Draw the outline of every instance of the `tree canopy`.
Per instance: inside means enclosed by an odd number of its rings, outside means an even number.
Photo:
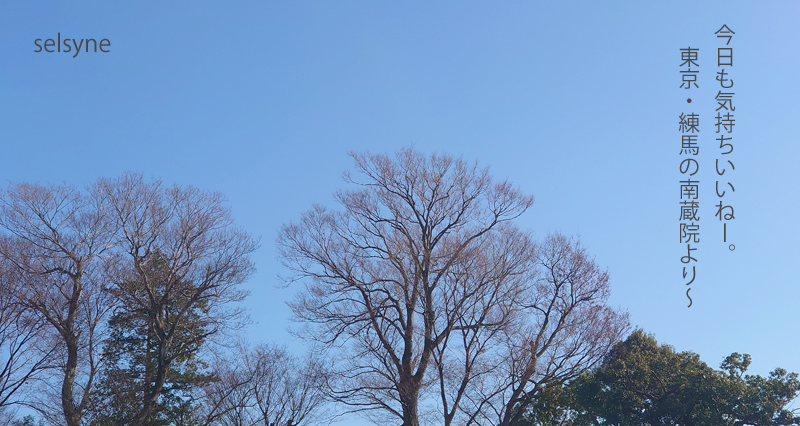
[[[576,239],[556,232],[539,238],[519,226],[518,219],[533,205],[533,198],[476,164],[445,154],[427,155],[405,148],[394,155],[352,153],[354,170],[345,174],[346,187],[335,194],[336,206],[317,206],[280,228],[277,241],[280,257],[289,272],[284,281],[304,284],[290,307],[302,326],[295,332],[316,344],[308,356],[299,356],[280,346],[227,338],[248,321],[241,302],[248,293],[240,286],[255,272],[250,257],[259,242],[236,225],[222,195],[179,184],[169,187],[135,173],[99,180],[82,191],[70,185],[10,184],[0,194],[0,425],[119,426],[298,426],[324,423],[345,412],[365,414],[377,423],[514,426],[779,426],[800,425],[800,418],[788,406],[800,392],[799,376],[778,367],[765,377],[748,373],[752,357],[737,352],[725,357],[718,369],[708,366],[695,352],[677,350],[639,329],[630,334],[628,313],[609,304],[611,277]],[[40,417],[16,417],[21,405],[35,410]],[[334,403],[341,411],[326,410]]]
[[[356,410],[401,420],[404,426],[418,426],[421,419],[441,416],[444,425],[493,421],[507,426],[535,396],[542,384],[565,381],[596,363],[627,327],[627,315],[605,305],[609,294],[608,274],[596,265],[575,240],[556,234],[537,244],[531,234],[517,227],[514,221],[532,205],[534,200],[507,181],[493,179],[488,170],[449,155],[427,155],[406,148],[393,156],[352,153],[356,172],[344,174],[351,187],[336,193],[339,210],[316,205],[298,220],[283,226],[277,242],[285,265],[296,274],[286,281],[303,281],[307,286],[292,305],[296,318],[309,325],[301,334],[337,353],[328,396]]]
[[[636,425],[739,426],[751,425],[760,426],[797,425],[800,419],[785,407],[800,393],[800,381],[797,374],[778,368],[765,377],[745,374],[751,359],[749,355],[734,353],[723,360],[719,370],[713,369],[701,360],[698,354],[688,351],[678,352],[668,345],[659,345],[653,336],[638,328],[624,341],[616,344],[597,369],[586,373],[564,387],[553,388],[528,415],[527,423],[533,425],[599,425],[632,426]]]

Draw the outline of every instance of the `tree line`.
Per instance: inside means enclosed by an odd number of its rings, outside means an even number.
[[[0,416],[7,425],[97,425],[296,426],[326,423],[355,412],[377,423],[404,425],[790,425],[799,421],[786,407],[800,390],[797,375],[778,368],[767,378],[745,374],[750,356],[733,353],[717,371],[703,364],[695,353],[678,353],[638,329],[624,340],[630,329],[628,313],[609,304],[610,277],[574,238],[555,233],[539,239],[516,224],[534,200],[505,180],[496,180],[487,169],[448,155],[425,155],[410,148],[393,154],[352,153],[354,169],[345,173],[346,188],[335,193],[336,207],[318,205],[280,228],[277,241],[286,284],[301,286],[290,308],[303,326],[294,332],[309,342],[308,354],[293,354],[280,346],[248,343],[233,337],[248,319],[239,302],[248,295],[241,287],[255,272],[250,256],[260,242],[234,223],[224,196],[189,186],[168,186],[135,173],[97,181],[82,191],[71,185],[10,184],[0,192]],[[14,418],[18,407],[36,411],[37,417]]]

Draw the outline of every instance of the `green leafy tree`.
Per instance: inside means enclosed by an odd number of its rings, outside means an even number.
[[[745,374],[752,358],[747,354],[733,353],[722,362],[721,367],[724,373],[723,378],[724,385],[717,390],[721,402],[725,408],[725,413],[733,426],[748,425],[793,425],[800,424],[800,419],[792,412],[786,409],[786,405],[796,397],[800,391],[800,382],[796,373],[790,373],[781,368],[777,368],[766,377]]]
[[[745,374],[750,362],[750,356],[735,353],[725,358],[721,365],[721,370],[715,370],[701,361],[698,354],[688,351],[678,352],[668,345],[659,345],[653,336],[636,329],[626,340],[615,345],[607,355],[599,368],[583,375],[566,386],[548,389],[529,412],[524,424],[548,426],[560,425],[571,426],[604,425],[629,426],[637,425],[726,426],[771,426],[800,424],[800,419],[785,407],[800,393],[800,381],[797,374],[778,368],[766,377]]]
[[[718,373],[701,361],[698,354],[691,352],[676,352],[671,346],[658,344],[654,338],[637,329],[632,335],[612,349],[599,369],[584,376],[573,385],[577,406],[583,408],[584,414],[593,414],[602,419],[598,424],[619,425],[677,425],[724,424],[715,404],[717,398],[713,390],[720,382]]]

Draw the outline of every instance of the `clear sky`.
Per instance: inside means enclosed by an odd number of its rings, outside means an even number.
[[[274,239],[280,224],[297,218],[314,203],[331,205],[342,171],[351,167],[348,150],[390,152],[409,145],[426,152],[446,152],[479,162],[537,198],[519,224],[542,236],[553,229],[577,236],[612,276],[612,303],[629,311],[633,323],[680,350],[694,350],[713,367],[734,350],[753,355],[752,373],[765,374],[778,366],[800,373],[798,220],[800,59],[800,1],[699,1],[590,1],[369,1],[126,1],[5,1],[0,5],[0,180],[83,184],[131,171],[226,194],[238,223],[263,240],[254,257],[259,272],[246,284],[253,293],[247,302],[256,324],[247,330],[250,339],[296,345],[287,331],[290,313],[285,303],[298,288],[280,288]],[[679,239],[680,113],[700,114],[700,240],[692,307],[687,309]],[[733,30],[734,66],[726,68],[734,82],[735,121],[732,160],[736,168],[723,176],[736,190],[725,198],[736,210],[724,244],[716,210],[714,159],[723,157],[715,143],[716,49],[725,43],[713,35],[724,23]],[[110,39],[110,53],[35,53],[34,40],[58,37]],[[680,48],[699,47],[699,88],[680,89]]]

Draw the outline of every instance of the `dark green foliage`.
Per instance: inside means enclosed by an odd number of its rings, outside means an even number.
[[[528,408],[528,414],[518,423],[513,426],[526,426],[531,425],[548,426],[571,425],[584,423],[575,423],[575,416],[577,413],[568,407],[575,407],[575,394],[568,387],[558,384],[558,385],[545,387],[530,404]]]
[[[37,424],[35,417],[28,415],[22,418],[14,420],[9,426],[45,426],[45,423],[40,419]]]
[[[166,377],[155,408],[149,419],[148,426],[164,426],[172,424],[192,424],[187,419],[191,417],[193,388],[209,381],[211,377],[203,372],[208,366],[196,357],[198,350],[203,343],[210,324],[202,320],[206,304],[201,301],[190,305],[183,295],[192,293],[181,291],[181,287],[189,288],[193,285],[188,282],[175,283],[167,274],[169,270],[160,253],[155,251],[147,262],[148,270],[141,272],[147,275],[147,279],[134,279],[124,283],[125,292],[111,290],[122,302],[109,320],[110,338],[104,353],[105,370],[101,378],[101,397],[97,404],[100,414],[93,423],[97,425],[130,425],[142,406],[145,395],[153,393],[159,369],[166,370]],[[169,337],[166,327],[174,327],[174,337]]]
[[[750,355],[733,353],[722,362],[721,367],[724,372],[723,379],[724,386],[717,391],[721,402],[725,404],[726,412],[738,421],[734,425],[791,425],[800,424],[800,418],[794,416],[792,412],[784,409],[788,402],[794,399],[800,389],[800,382],[796,373],[789,373],[781,368],[775,369],[767,378],[757,375],[744,375],[750,363]]]
[[[595,425],[638,426],[644,425],[719,426],[736,426],[755,425],[759,426],[796,425],[800,419],[784,408],[800,391],[800,382],[797,375],[778,368],[767,377],[744,374],[750,363],[750,356],[735,353],[725,358],[719,371],[709,367],[693,352],[676,352],[670,345],[659,345],[652,335],[636,330],[623,342],[616,344],[606,357],[600,367],[579,377],[567,386],[547,390],[529,413],[526,424],[547,426],[560,425],[580,426]]]
[[[653,337],[638,329],[625,341],[616,345],[607,356],[602,366],[595,371],[582,377],[574,386],[577,404],[605,420],[599,424],[609,424],[622,426],[647,424],[654,425],[667,425],[724,424],[715,407],[715,396],[712,390],[718,383],[717,373],[700,360],[697,354],[690,352],[676,352],[668,345],[659,346]]]

